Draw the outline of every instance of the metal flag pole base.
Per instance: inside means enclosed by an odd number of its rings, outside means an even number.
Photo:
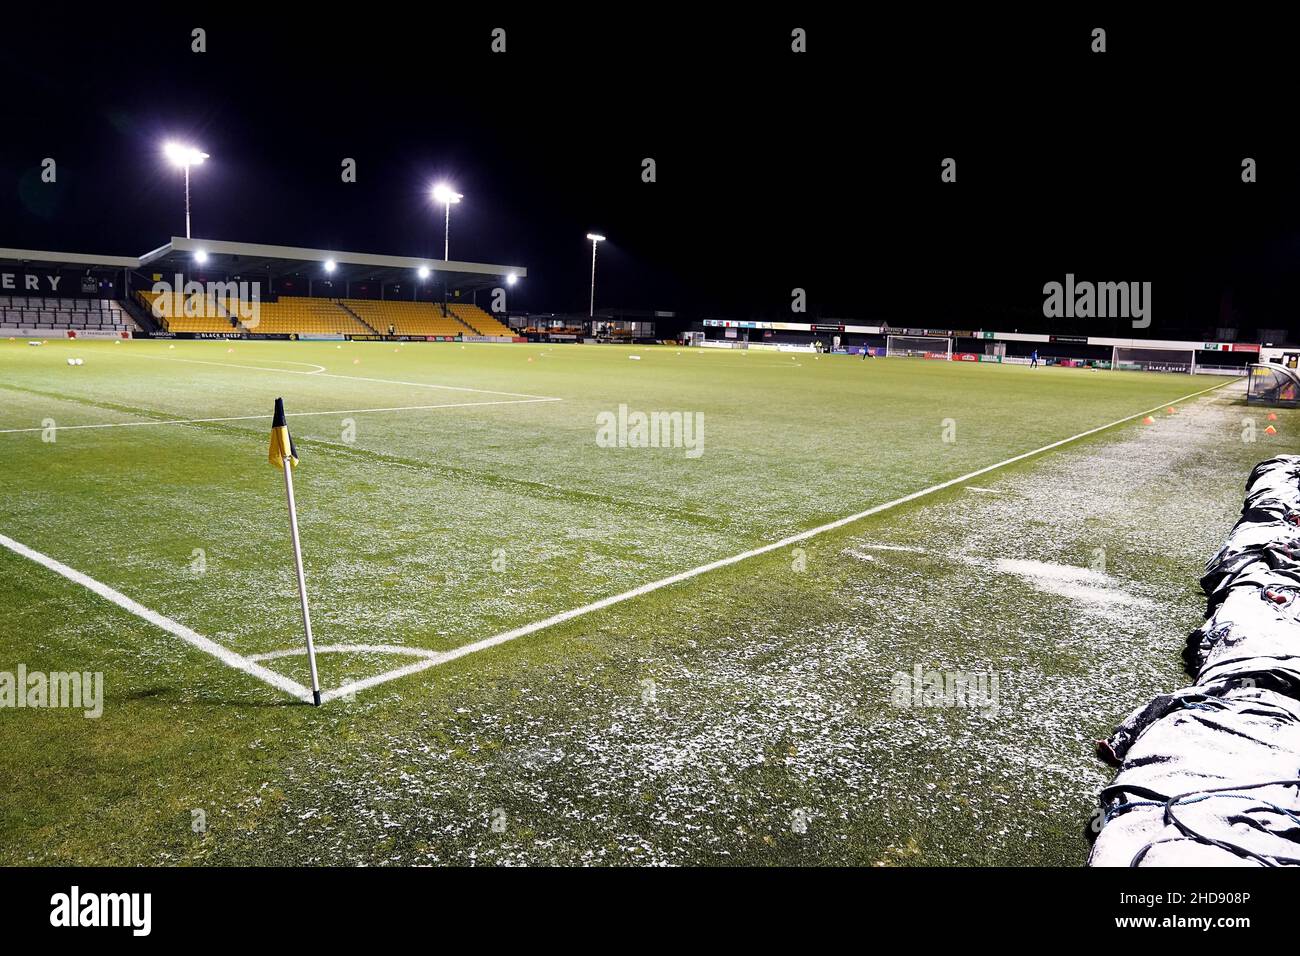
[[[285,478],[287,499],[291,523],[292,540],[296,565],[297,579],[302,611],[310,669],[314,706],[321,706],[321,696],[305,582],[292,477],[292,465],[290,457],[286,456],[282,459]]]

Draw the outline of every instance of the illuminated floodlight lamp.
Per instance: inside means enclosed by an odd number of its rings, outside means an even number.
[[[601,241],[605,241],[606,237],[598,233],[590,232],[585,237],[592,242],[591,287],[589,309],[589,318],[594,318],[594,298],[597,244]]]
[[[439,183],[432,188],[432,196],[435,201],[444,205],[445,209],[444,254],[444,261],[449,261],[449,233],[450,205],[459,203],[464,196],[445,183]]]
[[[185,185],[186,238],[191,238],[189,184],[189,173],[190,167],[200,165],[207,159],[209,155],[194,147],[168,141],[163,147],[164,156],[175,166],[183,169]]]

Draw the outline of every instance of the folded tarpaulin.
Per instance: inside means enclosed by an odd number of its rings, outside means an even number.
[[[1100,794],[1100,815],[1089,866],[1300,865],[1300,558],[1300,526],[1300,456],[1280,456],[1257,465],[1250,475],[1242,516],[1219,553],[1208,563],[1201,584],[1207,596],[1207,620],[1190,635],[1183,653],[1195,685],[1156,698],[1133,712],[1099,748],[1100,757],[1121,766],[1116,780]]]
[[[1107,744],[1124,763],[1114,782],[1100,793],[1101,824],[1088,861],[1091,866],[1165,865],[1231,865],[1235,862],[1300,865],[1300,700],[1264,688],[1219,686],[1215,695],[1191,687],[1161,698],[1131,715]]]

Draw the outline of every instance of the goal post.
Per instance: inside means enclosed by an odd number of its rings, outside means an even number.
[[[948,337],[932,336],[909,336],[892,334],[887,336],[886,349],[886,357],[911,357],[945,359],[950,361],[952,353],[952,339]]]
[[[1196,350],[1187,348],[1129,347],[1113,346],[1111,369],[1115,370],[1126,370],[1183,373],[1196,373]]]

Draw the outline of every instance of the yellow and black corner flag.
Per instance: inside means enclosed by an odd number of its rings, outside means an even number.
[[[322,702],[307,595],[293,485],[292,473],[298,462],[296,451],[288,428],[282,398],[277,398],[275,402],[268,457],[270,463],[284,472],[285,484],[296,570],[310,670],[312,699],[315,706],[320,706]]]
[[[296,467],[298,460],[295,448],[287,424],[282,398],[277,398],[275,402],[268,457],[269,463],[278,468],[283,468],[283,463],[286,457],[290,460],[291,466]]]

